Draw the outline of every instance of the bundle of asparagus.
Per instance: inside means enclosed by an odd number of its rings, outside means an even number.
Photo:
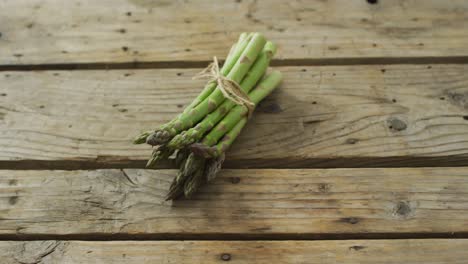
[[[148,131],[141,134],[133,140],[135,144],[148,143],[154,147],[152,155],[147,164],[149,168],[154,167],[161,160],[173,158],[180,169],[170,188],[167,199],[175,199],[182,196],[189,197],[197,190],[200,185],[215,178],[225,158],[225,153],[243,129],[256,105],[276,88],[281,81],[282,77],[280,72],[276,71],[266,74],[270,62],[276,51],[276,46],[259,33],[242,33],[237,43],[233,45],[222,68],[218,70],[216,58],[211,66],[200,74],[212,78],[195,100],[177,117],[153,131]]]

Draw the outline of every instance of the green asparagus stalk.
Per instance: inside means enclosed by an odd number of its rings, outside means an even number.
[[[161,133],[159,133],[159,137],[149,136],[147,139],[147,143],[153,145],[162,144],[168,142],[173,136],[186,129],[192,127],[205,116],[216,109],[220,104],[224,102],[225,98],[223,94],[219,89],[215,89],[208,98],[186,113],[182,113],[181,115],[172,127],[166,129]],[[256,59],[266,42],[266,41],[263,35],[259,33],[255,33],[240,57],[227,76],[227,78],[232,80],[237,83],[241,81],[247,73]]]
[[[216,158],[224,154],[226,151],[232,144],[248,121],[247,117],[243,117],[229,132],[225,134],[221,140],[214,146],[209,147],[209,146],[202,144],[193,144],[190,149],[197,155],[201,156],[208,159],[211,158]]]
[[[205,146],[212,146],[216,144],[221,137],[229,131],[244,117],[248,114],[248,110],[246,106],[236,106],[205,136],[202,142]],[[282,77],[281,73],[278,71],[274,71],[265,77],[255,89],[248,94],[252,102],[256,105],[264,98],[272,92],[278,85],[281,81]]]
[[[253,33],[241,33],[238,42],[231,47],[231,49],[221,70],[220,70],[222,75],[225,76],[228,74],[243,52],[244,51],[253,35]],[[134,144],[140,144],[145,143],[147,139],[150,135],[153,137],[157,138],[165,133],[155,133],[153,132],[164,131],[170,129],[174,124],[180,115],[169,122],[163,125],[156,131],[147,131],[142,133],[134,139]],[[216,87],[216,82],[209,82],[198,96],[194,100],[191,104],[184,109],[183,113],[188,112],[204,100],[213,92]]]
[[[179,149],[196,142],[200,140],[206,132],[212,128],[216,124],[235,106],[235,103],[227,99],[223,104],[214,111],[209,114],[199,123],[196,126],[177,135],[167,144],[168,147],[174,149]],[[276,46],[271,42],[267,42],[259,56],[250,70],[244,78],[240,85],[243,91],[247,93],[251,90],[264,74],[268,66],[271,59],[276,51]]]

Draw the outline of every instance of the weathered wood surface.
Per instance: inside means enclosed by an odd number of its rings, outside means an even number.
[[[226,170],[211,184],[205,186],[190,200],[162,201],[176,170],[140,170],[136,169],[81,171],[40,171],[0,170],[0,236],[11,238],[18,236],[33,237],[68,235],[67,239],[77,237],[84,239],[92,237],[109,238],[113,237],[136,238],[140,236],[148,238],[175,237],[198,239],[203,238],[251,237],[284,238],[315,238],[344,235],[355,237],[360,235],[388,237],[399,235],[424,237],[434,234],[456,235],[468,233],[468,168],[401,168],[270,170]]]
[[[278,67],[285,75],[283,85],[257,109],[255,115],[229,153],[226,166],[231,168],[254,167],[327,167],[392,166],[435,166],[468,164],[468,65],[449,65],[334,66],[312,67]],[[200,91],[203,82],[190,79],[200,69],[156,69],[152,70],[70,71],[6,72],[0,73],[0,168],[63,168],[142,167],[151,150],[147,145],[134,146],[129,141],[140,131],[155,127],[172,118]]]
[[[20,242],[6,241],[0,242],[0,255],[3,264],[36,263],[50,264],[55,263],[65,264],[72,263],[136,263],[140,264],[153,263],[226,263],[275,263],[343,263],[347,264],[404,263],[421,264],[454,263],[465,263],[468,256],[468,240],[428,239],[430,240],[358,240],[336,241],[172,241],[142,242],[126,241],[102,242],[68,241],[40,241]]]
[[[213,55],[224,57],[231,44],[242,31],[260,31],[280,45],[278,59],[295,59],[302,60],[332,58],[407,57],[468,56],[468,2],[464,0],[439,1],[416,0],[380,1],[376,4],[370,4],[365,1],[350,1],[346,0],[326,1],[239,0],[214,2],[209,0],[194,1],[148,0],[75,0],[71,1],[53,0],[8,0],[0,2],[0,16],[2,20],[0,27],[0,65],[68,63],[123,62],[143,61],[147,62],[190,61],[210,61]]]

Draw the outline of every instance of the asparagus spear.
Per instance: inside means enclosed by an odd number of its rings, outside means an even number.
[[[217,143],[220,138],[234,127],[243,117],[247,115],[248,111],[247,107],[243,106],[237,106],[231,110],[203,139],[202,144],[208,146],[212,146]],[[281,73],[278,71],[273,71],[272,73],[266,76],[254,90],[249,93],[249,96],[252,102],[256,105],[264,98],[273,91],[276,87],[281,81],[282,77]]]
[[[208,115],[199,123],[196,126],[177,135],[167,144],[168,147],[174,149],[180,149],[201,139],[205,133],[209,130],[223,118],[231,108],[235,107],[235,103],[227,99],[223,104],[214,111]],[[248,93],[260,79],[264,74],[268,66],[271,59],[276,51],[276,46],[271,42],[267,42],[260,55],[240,85],[243,91]]]
[[[248,121],[247,117],[243,117],[229,132],[225,134],[221,140],[214,146],[209,147],[209,146],[202,144],[193,144],[190,149],[197,155],[201,156],[205,158],[216,158],[224,154],[226,151],[232,144]]]
[[[160,133],[154,133],[147,138],[147,143],[151,145],[156,145],[166,143],[174,136],[180,132],[190,127],[192,127],[205,116],[216,109],[225,99],[224,95],[219,89],[215,89],[208,98],[186,113],[182,113],[172,126],[158,131]],[[227,76],[230,79],[237,83],[239,83],[247,73],[259,54],[266,42],[266,41],[263,35],[259,33],[255,33],[248,45]]]
[[[212,134],[213,130],[205,137],[201,144],[193,144],[189,147],[192,151],[184,162],[184,166],[172,183],[167,199],[174,199],[183,194],[182,189],[187,198],[202,184],[204,180],[209,180],[214,178],[219,170],[224,159],[224,153],[237,137],[247,122],[247,108],[244,106],[236,106],[218,125],[223,124],[226,130],[216,130],[216,133]],[[251,99],[256,105],[265,97],[272,92],[280,82],[282,77],[280,72],[275,71],[265,77],[249,95]],[[220,133],[224,137],[218,144],[218,140],[211,144]],[[242,111],[235,111],[240,108]],[[199,176],[205,174],[205,177]]]
[[[245,32],[240,34],[238,42],[231,47],[231,49],[221,70],[220,70],[222,75],[226,76],[230,71],[245,49],[253,35],[253,33],[246,34]],[[210,95],[216,87],[216,82],[209,82],[198,96],[194,100],[191,104],[184,109],[183,114],[191,110]],[[160,133],[157,135],[154,134],[155,131],[146,131],[137,136],[134,140],[134,144],[140,144],[145,143],[149,136],[158,137]],[[172,127],[180,115],[169,122],[161,126],[158,130],[160,131],[164,131]]]

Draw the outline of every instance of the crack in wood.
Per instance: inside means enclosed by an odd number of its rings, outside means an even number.
[[[136,186],[137,186],[137,182],[136,184],[129,176],[124,169],[121,169],[121,171],[123,175],[131,185]]]

